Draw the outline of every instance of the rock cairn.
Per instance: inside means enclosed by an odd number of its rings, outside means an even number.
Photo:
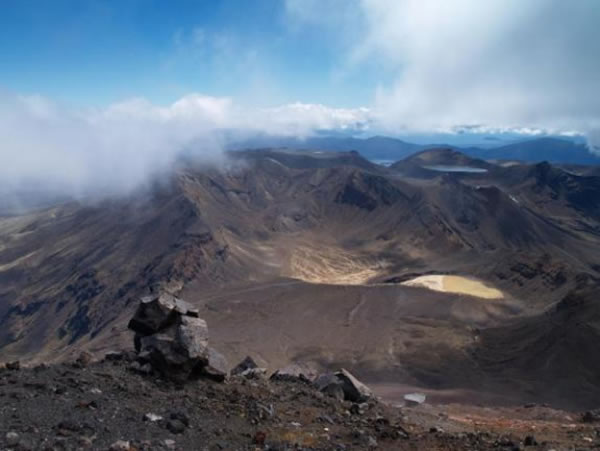
[[[183,380],[200,377],[208,377],[222,382],[227,374],[227,361],[219,352],[209,347],[209,336],[207,324],[199,315],[199,310],[182,300],[168,293],[161,293],[142,298],[137,310],[127,326],[135,332],[134,344],[137,355],[136,368],[141,372],[156,371],[172,379]]]

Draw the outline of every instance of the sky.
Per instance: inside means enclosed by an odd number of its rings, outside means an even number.
[[[417,0],[85,0],[2,0],[0,22],[0,179],[13,186],[40,179],[74,187],[107,185],[134,187],[153,173],[170,164],[182,150],[197,149],[199,154],[213,159],[226,145],[215,131],[226,129],[249,133],[307,136],[323,130],[364,136],[380,134],[403,137],[418,134],[507,134],[526,137],[547,134],[584,137],[592,148],[600,143],[600,35],[600,2],[593,0]]]

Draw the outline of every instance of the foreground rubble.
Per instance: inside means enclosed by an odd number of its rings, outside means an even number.
[[[575,425],[572,418],[548,409],[526,408],[524,413],[517,410],[504,414],[514,419],[498,421],[489,412],[448,405],[447,413],[421,402],[404,408],[390,406],[376,399],[370,389],[344,368],[320,375],[307,365],[297,362],[270,374],[249,356],[228,371],[228,363],[220,353],[209,346],[208,327],[192,306],[168,294],[158,294],[143,299],[128,327],[135,331],[134,351],[110,352],[99,362],[86,352],[72,363],[24,368],[16,361],[0,367],[0,448],[17,450],[53,450],[94,449],[120,451],[173,449],[190,450],[347,450],[351,449],[418,450],[444,450],[591,449],[600,447],[600,416],[597,411],[586,412]]]
[[[102,361],[83,366],[74,363],[14,370],[0,369],[0,449],[37,449],[60,450],[82,449],[117,450],[253,450],[257,449],[356,450],[376,449],[393,450],[508,450],[593,449],[600,444],[597,434],[599,423],[585,423],[574,415],[571,421],[554,422],[548,410],[537,411],[538,407],[522,409],[521,413],[505,412],[506,416],[516,416],[512,422],[472,415],[475,422],[465,422],[456,406],[446,415],[438,408],[424,405],[413,408],[394,408],[372,398],[363,403],[340,400],[325,394],[312,384],[298,379],[230,377],[225,383],[203,378],[183,384],[162,377],[159,373],[139,374],[129,368],[135,357],[133,353],[112,353]],[[533,431],[530,423],[517,419],[517,414],[544,417]]]

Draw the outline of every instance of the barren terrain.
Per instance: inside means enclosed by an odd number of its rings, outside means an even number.
[[[268,150],[234,153],[225,169],[182,165],[169,181],[130,196],[91,203],[71,202],[17,216],[5,215],[0,221],[0,354],[2,360],[20,359],[30,363],[65,360],[85,349],[97,354],[129,344],[126,323],[139,297],[158,285],[199,306],[210,326],[213,342],[232,361],[252,353],[270,370],[299,359],[325,369],[344,365],[393,402],[410,390],[427,391],[436,402],[481,402],[493,405],[521,405],[527,402],[546,403],[559,408],[589,409],[600,403],[600,364],[592,357],[600,331],[596,301],[600,248],[600,184],[596,176],[575,176],[549,164],[501,166],[442,151],[410,158],[390,169],[376,166],[352,152],[338,154]],[[426,170],[419,162],[486,166],[487,174],[449,174]]]

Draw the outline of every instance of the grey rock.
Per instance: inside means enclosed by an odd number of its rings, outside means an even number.
[[[176,336],[177,345],[189,359],[204,359],[208,360],[208,328],[206,322],[202,319],[195,317],[188,317],[182,316],[179,321]]]
[[[357,379],[348,371],[344,369],[342,369],[334,375],[341,381],[345,399],[357,403],[361,403],[366,401],[373,397],[371,390],[364,384]]]
[[[233,376],[238,375],[250,369],[254,369],[259,367],[258,366],[254,360],[249,356],[246,357],[246,358],[239,363],[231,370],[230,374]]]
[[[93,357],[92,354],[86,351],[82,351],[79,355],[75,362],[74,361],[74,366],[77,368],[84,368],[88,366],[92,361]]]
[[[321,375],[315,379],[314,384],[318,390],[340,401],[344,400],[345,396],[342,383],[336,375],[332,373],[326,373]]]
[[[161,420],[164,418],[161,416],[150,412],[145,414],[144,413],[143,420],[145,421],[152,422],[156,422]]]
[[[188,416],[185,412],[181,411],[173,411],[169,413],[169,418],[172,420],[177,420],[181,422],[187,427],[190,425],[190,421]]]
[[[163,374],[172,375],[176,372],[180,373],[179,376],[191,374],[195,369],[204,367],[208,362],[209,353],[208,348],[208,329],[205,321],[199,318],[189,317],[181,317],[178,324],[162,333],[146,336],[141,339],[141,352],[148,354],[152,367]]]
[[[20,362],[18,361],[15,361],[11,362],[7,362],[5,365],[6,369],[15,371],[20,369]]]
[[[182,421],[176,419],[174,420],[170,420],[168,421],[166,426],[169,431],[174,434],[182,434],[185,430],[186,426],[185,425]]]
[[[371,390],[357,379],[347,370],[343,369],[335,373],[326,373],[319,376],[314,382],[315,386],[321,391],[337,399],[350,401],[354,403],[363,403],[373,397]]]
[[[110,445],[109,451],[128,451],[130,448],[130,441],[119,440]]]
[[[160,332],[176,322],[177,318],[181,316],[195,317],[199,317],[199,311],[189,304],[168,293],[161,293],[142,298],[137,310],[127,326],[131,329],[142,336],[153,334]]]
[[[266,379],[266,375],[267,371],[266,368],[250,368],[237,375],[243,377],[247,379]]]
[[[582,417],[582,421],[586,423],[600,422],[600,409],[596,409],[594,410],[590,410],[585,412]]]
[[[91,448],[93,445],[93,440],[89,437],[84,436],[80,436],[78,439],[78,443],[80,447],[85,448]]]
[[[314,380],[317,374],[310,368],[307,365],[295,363],[293,363],[283,368],[277,370],[270,378],[272,380],[295,381],[306,382],[310,382]]]
[[[201,374],[206,377],[213,380],[220,382],[224,381],[228,374],[228,364],[227,360],[223,355],[213,348],[209,347],[208,350],[208,361],[207,365],[202,368]]]
[[[5,439],[8,446],[15,446],[19,442],[19,438],[20,438],[19,434],[13,431],[9,431],[11,432],[6,433]]]
[[[124,360],[124,353],[119,351],[110,351],[105,354],[104,359],[107,361],[119,361]]]
[[[426,399],[426,395],[421,393],[409,393],[411,394],[404,395],[405,405],[413,407],[424,403]]]
[[[523,444],[527,447],[533,446],[537,446],[538,444],[538,443],[534,436],[533,436],[530,435],[525,437]]]
[[[149,363],[141,364],[140,362],[134,361],[128,366],[129,370],[135,372],[143,374],[149,374],[152,372],[152,368],[150,364]]]

